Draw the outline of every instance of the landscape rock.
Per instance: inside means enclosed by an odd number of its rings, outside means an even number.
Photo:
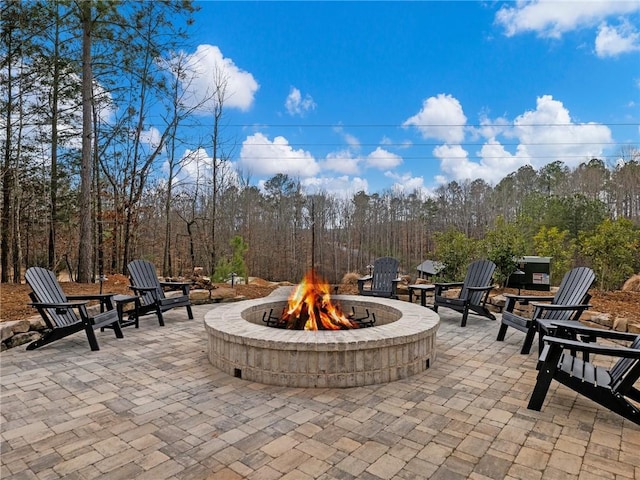
[[[493,306],[499,309],[498,311],[501,311],[504,307],[506,303],[506,297],[501,294],[500,294],[490,297],[488,303]]]
[[[631,277],[626,281],[625,282],[622,288],[622,291],[640,292],[640,274],[636,274]]]
[[[43,317],[37,316],[39,317],[35,317],[28,319],[30,325],[30,329],[28,330],[37,330],[35,331],[42,330],[46,328],[47,328],[46,324],[42,318]]]
[[[9,325],[7,325],[11,322],[4,322],[0,323],[0,341],[4,342],[6,339],[11,338],[14,334],[12,327]]]
[[[197,304],[205,303],[210,301],[211,297],[211,291],[203,289],[196,289],[189,292],[190,299],[192,303]]]
[[[232,288],[221,287],[216,289],[211,292],[211,299],[214,300],[220,301],[224,299],[236,298],[236,291]]]
[[[0,325],[0,334],[1,342],[11,337],[16,334],[21,333],[28,332],[30,329],[30,324],[28,320],[19,320],[15,321],[11,321],[3,322]]]
[[[628,330],[628,319],[627,319],[623,317],[617,317],[613,323],[613,330],[623,332],[627,332]]]
[[[5,342],[8,348],[13,348],[17,346],[29,343],[42,337],[41,333],[34,331],[30,331],[23,333],[18,333],[14,335]]]
[[[586,311],[580,316],[580,320],[597,324],[608,328],[612,328],[614,323],[611,315],[600,312],[594,311]]]

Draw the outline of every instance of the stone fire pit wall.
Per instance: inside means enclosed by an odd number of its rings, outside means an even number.
[[[286,299],[263,298],[224,305],[205,315],[205,326],[208,338],[208,356],[212,365],[230,375],[250,381],[289,387],[349,387],[390,382],[411,376],[428,368],[434,363],[436,351],[435,341],[440,319],[436,313],[425,307],[395,300],[346,296],[331,297],[348,313],[353,305],[359,315],[366,308],[376,313],[376,327],[334,331],[303,331],[279,329],[265,326],[261,320],[264,312],[273,309],[274,315],[279,315],[286,303]]]

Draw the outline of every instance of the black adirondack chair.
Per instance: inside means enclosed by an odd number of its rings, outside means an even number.
[[[360,295],[391,298],[397,299],[397,283],[401,280],[398,278],[399,266],[399,261],[391,257],[380,257],[374,261],[372,274],[358,279],[358,290]],[[364,287],[368,284],[369,288]]]
[[[25,278],[32,291],[29,295],[32,301],[30,305],[36,308],[47,326],[48,330],[41,338],[32,342],[27,346],[27,350],[33,350],[67,336],[83,330],[85,331],[92,351],[99,351],[99,346],[94,329],[108,327],[113,329],[117,338],[123,338],[118,315],[111,300],[112,294],[79,295],[67,296],[63,291],[53,272],[40,267],[30,267],[25,274]],[[101,304],[101,313],[90,316],[86,307],[90,300],[99,300]]]
[[[569,271],[564,277],[555,296],[535,296],[504,294],[507,299],[502,317],[501,324],[497,338],[498,342],[504,340],[508,327],[512,327],[526,333],[521,353],[528,354],[533,343],[534,336],[538,331],[540,350],[542,346],[542,339],[548,327],[549,321],[578,320],[584,310],[590,308],[589,302],[590,296],[588,291],[595,280],[595,275],[592,269],[585,267],[578,267]],[[531,303],[534,309],[531,319],[512,313],[517,302],[523,305]]]
[[[465,328],[469,311],[492,320],[497,318],[486,308],[486,303],[489,293],[494,287],[492,283],[492,277],[496,267],[494,263],[486,259],[484,260],[477,260],[469,265],[464,282],[442,283],[436,283],[435,285],[433,310],[437,312],[440,306],[449,308],[462,313],[461,326]],[[454,287],[462,287],[457,298],[452,298],[441,295],[443,292]]]
[[[540,411],[548,391],[551,381],[555,380],[608,409],[640,425],[640,409],[629,400],[640,403],[640,390],[634,385],[640,377],[640,335],[609,330],[591,328],[583,326],[577,322],[552,322],[553,331],[563,330],[564,336],[576,338],[584,337],[588,338],[588,342],[558,337],[551,334],[544,336],[544,347],[539,359],[537,380],[528,405],[529,409]],[[585,359],[590,353],[620,358],[610,369],[591,363]],[[628,347],[619,346],[614,344],[604,345],[595,342],[598,337],[631,342]],[[581,351],[583,355],[582,359],[577,356]]]
[[[162,282],[158,279],[154,265],[148,261],[142,260],[134,260],[127,265],[131,283],[130,287],[140,298],[140,304],[138,310],[140,316],[150,313],[156,313],[160,326],[164,326],[164,322],[163,313],[174,308],[182,307],[186,307],[189,319],[193,319],[193,317],[189,295],[189,288],[191,284],[188,282]],[[164,288],[182,291],[182,295],[166,297]]]

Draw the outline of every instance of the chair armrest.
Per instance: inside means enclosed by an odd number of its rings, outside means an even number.
[[[363,277],[358,278],[358,282],[365,282],[370,280],[374,277],[372,275],[368,275]]]
[[[154,301],[156,302],[161,298],[158,293],[158,289],[155,287],[141,287],[130,285],[129,288],[133,290],[136,295],[141,297],[145,294],[150,293]]]
[[[583,312],[593,306],[589,304],[571,305],[541,304],[533,303],[531,304],[534,308],[532,318],[533,319],[538,321],[545,311],[565,311],[574,312],[572,320],[577,321]]]
[[[96,300],[105,301],[115,295],[114,293],[106,293],[102,294],[93,294],[71,295],[66,295],[67,299],[72,300]]]
[[[448,283],[435,283],[436,287],[437,286],[448,288],[452,287],[463,286],[464,284],[464,282],[450,282]]]
[[[504,310],[506,312],[513,312],[515,307],[516,303],[520,303],[522,305],[528,305],[532,301],[545,301],[549,302],[554,300],[555,297],[551,296],[525,295],[508,294],[508,293],[503,295],[506,299]]]
[[[165,287],[178,290],[183,288],[186,286],[191,286],[192,282],[167,282],[161,281],[163,282],[159,282],[162,287]]]
[[[619,346],[611,346],[592,343],[586,343],[579,341],[560,338],[556,337],[544,336],[544,342],[550,345],[557,345],[564,349],[570,349],[573,351],[584,352],[609,356],[640,359],[640,349],[631,348]]]
[[[489,285],[487,286],[471,287],[467,287],[468,290],[477,291],[489,291],[493,289],[494,287],[493,285]]]
[[[182,290],[185,295],[187,295],[189,290],[189,288],[192,284],[192,282],[159,282],[161,286],[161,287],[165,287],[170,289],[171,290]]]
[[[535,302],[530,304],[535,308],[542,310],[564,311],[567,310],[585,310],[593,306],[590,304],[565,305],[553,304],[542,304]]]
[[[115,294],[113,293],[104,293],[102,294],[93,294],[71,295],[67,295],[67,300],[99,300],[101,305],[102,306],[106,306],[107,310],[113,309],[113,301],[112,299]]]
[[[89,302],[62,302],[58,303],[46,302],[34,302],[28,303],[29,306],[45,308],[62,308],[64,309],[73,308],[86,305]]]
[[[573,333],[581,335],[587,335],[591,337],[598,338],[616,339],[619,340],[632,341],[637,338],[638,334],[600,328],[589,327],[576,321],[549,320],[550,325],[566,330],[571,330]]]
[[[551,301],[556,297],[552,296],[525,295],[520,295],[506,293],[502,295],[509,300],[510,300],[526,305],[531,301]]]
[[[462,287],[464,284],[464,282],[451,282],[447,283],[437,283],[433,284],[435,285],[434,295],[437,296],[442,292],[447,290],[452,287]]]

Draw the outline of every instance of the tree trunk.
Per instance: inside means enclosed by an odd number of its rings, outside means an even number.
[[[56,260],[56,242],[57,208],[58,178],[57,165],[58,131],[58,102],[60,71],[59,52],[59,19],[56,18],[55,25],[53,74],[52,83],[51,116],[51,167],[50,190],[49,221],[48,256],[48,265],[51,270],[55,270]],[[56,17],[59,12],[56,5]]]
[[[102,195],[101,186],[101,178],[99,166],[99,157],[97,133],[94,137],[93,162],[95,181],[96,202],[95,203],[95,232],[96,252],[95,252],[97,271],[100,277],[104,277],[104,250],[103,227]],[[93,122],[94,127],[98,125],[98,116],[95,102],[92,102]]]
[[[81,283],[89,283],[92,275],[92,260],[93,244],[91,210],[92,160],[92,75],[91,54],[92,4],[91,0],[86,0],[80,4],[82,29],[82,115],[83,119],[82,132],[82,154],[80,174],[79,244],[77,281]]]
[[[0,239],[0,282],[4,283],[8,283],[9,256],[10,252],[9,243],[11,216],[11,192],[13,191],[12,184],[14,178],[11,172],[12,132],[13,75],[12,68],[12,59],[13,55],[12,42],[12,34],[10,31],[6,36],[6,50],[9,61],[7,61],[7,79],[6,83],[7,95],[4,155],[2,173],[2,205]]]

